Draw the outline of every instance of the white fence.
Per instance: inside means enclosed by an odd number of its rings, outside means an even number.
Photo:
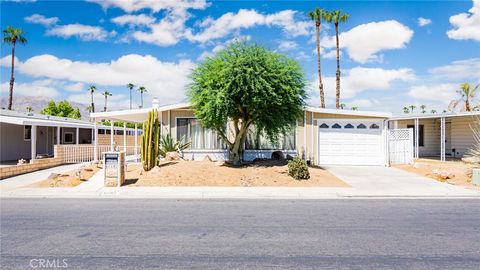
[[[89,144],[87,145],[61,145],[64,151],[63,156],[64,154],[64,163],[77,163],[93,161],[94,157],[94,145]],[[120,151],[125,151],[127,156],[135,154],[135,146],[125,146],[127,147],[120,146],[116,146],[115,150]],[[104,152],[108,152],[111,148],[110,145],[98,145],[97,148],[98,159],[102,159]],[[140,149],[141,148],[137,147],[138,154],[140,154]]]
[[[413,134],[413,129],[390,129],[387,134],[387,138],[389,153],[389,162],[391,165],[396,164],[412,164],[414,159]]]

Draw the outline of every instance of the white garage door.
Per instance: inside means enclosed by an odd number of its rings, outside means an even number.
[[[384,142],[382,134],[383,130],[383,121],[373,120],[361,120],[335,119],[327,120],[319,119],[318,122],[319,131],[318,135],[319,145],[318,153],[319,157],[319,164],[324,165],[384,165]]]

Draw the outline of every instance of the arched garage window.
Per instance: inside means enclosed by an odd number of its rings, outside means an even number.
[[[323,123],[318,127],[323,129],[327,129],[330,127],[325,123]]]
[[[361,123],[361,125],[360,123],[357,127],[357,129],[366,129],[366,126],[365,125]]]
[[[351,124],[349,123],[343,127],[346,129],[352,129],[355,127]]]
[[[332,127],[332,128],[337,129],[341,129],[342,127],[337,123],[335,123]]]

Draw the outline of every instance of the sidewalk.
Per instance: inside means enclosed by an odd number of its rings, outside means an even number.
[[[83,164],[62,166],[6,179],[0,182],[0,198],[7,198],[138,198],[219,199],[332,199],[359,198],[473,198],[480,199],[480,191],[459,187],[393,168],[383,167],[329,167],[328,170],[353,187],[346,188],[306,187],[302,188],[286,187],[142,187],[128,186],[109,188],[103,186],[104,175],[102,170],[97,173],[88,181],[74,188],[26,188],[25,186],[45,178],[51,173],[72,170],[78,168]]]

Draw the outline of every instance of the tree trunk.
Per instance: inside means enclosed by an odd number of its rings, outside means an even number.
[[[132,109],[132,90],[130,87],[130,109]]]
[[[336,108],[339,109],[340,107],[340,64],[339,45],[339,40],[338,23],[335,23],[336,39],[336,58],[337,62],[336,81]]]
[[[94,99],[93,94],[95,93],[91,91],[91,110],[94,114],[95,111],[94,104]]]
[[[107,96],[105,96],[105,101],[104,112],[108,111],[107,110]]]
[[[11,69],[10,86],[9,93],[8,110],[12,110],[13,100],[13,95],[14,77],[14,67],[15,49],[16,41],[17,40],[13,39],[12,44],[12,50]]]
[[[141,108],[143,108],[143,92],[141,92]]]
[[[243,149],[247,133],[248,128],[248,124],[244,122],[243,121],[239,130],[238,128],[238,133],[235,134],[235,140],[233,144],[229,146],[229,160],[232,162],[234,166],[238,166],[242,164],[243,160]]]
[[[323,85],[321,74],[321,64],[320,45],[320,30],[321,22],[322,21],[318,20],[316,22],[316,34],[317,54],[317,62],[318,70],[319,84],[320,100],[320,104],[321,108],[325,108],[325,101]]]
[[[470,102],[468,97],[467,96],[465,103],[465,110],[468,112],[472,111],[471,110]]]

